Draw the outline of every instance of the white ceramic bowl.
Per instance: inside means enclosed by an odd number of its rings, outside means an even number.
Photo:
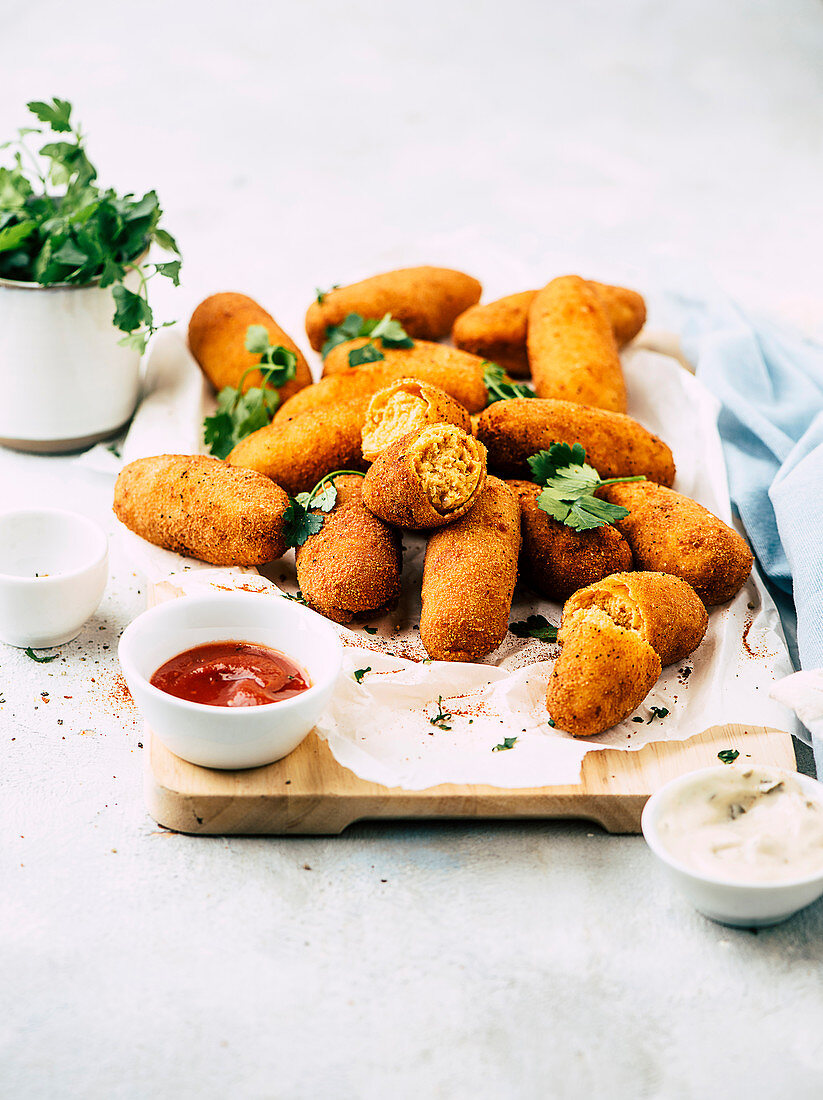
[[[717,922],[738,927],[758,927],[772,925],[785,920],[823,895],[823,871],[789,880],[773,883],[733,881],[695,871],[672,855],[660,838],[659,825],[669,810],[673,797],[697,779],[723,773],[729,765],[720,765],[691,772],[670,781],[653,794],[646,804],[642,816],[642,831],[649,848],[663,865],[678,888],[702,914]],[[787,773],[799,784],[806,795],[817,802],[823,802],[823,786],[814,779],[798,773]]]
[[[0,641],[19,647],[48,648],[72,640],[98,607],[106,586],[108,550],[107,535],[98,525],[83,515],[56,509],[25,509],[0,513]]]
[[[267,765],[287,755],[307,736],[331,698],[342,664],[342,646],[332,626],[315,612],[275,595],[236,592],[184,597],[168,601],[144,612],[125,629],[119,645],[119,657],[127,684],[149,727],[172,752],[191,763],[218,769],[237,769]],[[226,640],[236,640],[269,646],[286,654],[308,673],[311,687],[290,699],[264,705],[232,708],[191,702],[166,693],[150,685],[150,678],[168,659],[197,645]]]

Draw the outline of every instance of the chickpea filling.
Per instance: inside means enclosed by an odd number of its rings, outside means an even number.
[[[415,470],[434,508],[443,514],[456,510],[468,501],[481,485],[484,475],[484,466],[481,444],[456,426],[445,424],[437,424],[426,427],[410,451]]]

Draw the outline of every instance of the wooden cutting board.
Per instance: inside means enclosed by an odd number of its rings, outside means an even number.
[[[582,818],[597,823],[611,833],[638,833],[642,809],[649,796],[666,781],[688,771],[718,763],[718,750],[738,748],[741,759],[797,770],[791,734],[762,726],[728,724],[711,728],[687,741],[652,743],[637,751],[602,750],[590,752],[583,761],[580,784],[523,789],[510,789],[479,785],[445,784],[419,791],[390,788],[361,779],[336,761],[327,744],[313,733],[285,759],[265,767],[239,771],[221,771],[192,765],[173,754],[147,729],[145,792],[149,812],[160,825],[179,832],[204,835],[249,834],[263,835],[338,834],[358,820]],[[149,590],[150,605],[181,595],[171,584],[162,583]]]
[[[339,834],[354,821],[382,819],[581,818],[596,822],[612,833],[639,833],[641,812],[648,796],[666,781],[684,772],[718,763],[717,752],[725,748],[738,748],[741,758],[793,770],[797,767],[790,734],[764,727],[731,725],[714,727],[688,741],[653,743],[636,752],[611,750],[593,751],[584,760],[580,784],[519,790],[476,785],[442,785],[417,792],[385,787],[363,780],[336,762],[328,746],[313,733],[284,760],[262,768],[230,772],[202,768],[177,758],[149,731],[145,789],[149,811],[158,823],[176,831],[195,834]]]

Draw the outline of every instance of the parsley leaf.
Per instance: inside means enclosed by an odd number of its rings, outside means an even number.
[[[32,647],[25,648],[25,655],[37,663],[49,663],[57,659],[61,654],[56,653],[49,655],[38,656]]]
[[[409,348],[414,346],[414,342],[410,339],[400,323],[392,318],[388,312],[383,318],[365,320],[360,314],[350,313],[338,326],[329,326],[326,331],[326,338],[321,350],[321,355],[324,360],[331,350],[340,344],[363,337],[372,337],[372,343],[380,338],[383,348]],[[359,365],[350,359],[350,366]],[[360,362],[375,361],[365,359]]]
[[[356,670],[353,673],[354,678],[358,684],[362,683],[363,679],[368,672],[372,671],[371,666],[365,668]]]
[[[503,751],[512,749],[518,740],[517,736],[512,737],[504,737],[503,742],[494,746],[492,749],[493,752]]]
[[[486,360],[482,364],[484,368],[483,381],[487,391],[487,407],[497,401],[521,398],[536,398],[537,395],[529,385],[514,383],[506,380],[506,372],[497,364]]]
[[[438,696],[438,711],[434,718],[429,719],[430,724],[444,731],[450,731],[452,727],[446,723],[452,720],[453,714],[444,709],[442,705],[442,696]]]
[[[383,360],[385,357],[374,342],[371,341],[359,348],[352,349],[348,354],[348,362],[350,367],[356,367],[368,363]]]
[[[51,104],[40,101],[32,101],[27,103],[27,108],[38,120],[47,124],[56,132],[70,132],[72,128],[70,122],[72,106],[69,102],[54,97]]]
[[[553,443],[548,450],[542,450],[527,459],[535,482],[543,486],[537,500],[538,507],[553,518],[577,531],[589,530],[611,523],[628,515],[628,510],[595,497],[596,490],[605,485],[646,480],[643,476],[601,479],[597,471],[585,462],[586,454],[581,444]]]
[[[236,444],[255,431],[269,424],[280,402],[279,389],[295,375],[297,358],[295,354],[285,347],[271,344],[268,330],[263,326],[253,325],[246,328],[245,349],[260,356],[260,364],[252,366],[244,372],[237,387],[225,387],[218,393],[216,413],[204,419],[204,442],[214,457],[226,458]],[[250,388],[244,393],[243,385],[247,376],[259,369],[264,385]]]
[[[651,715],[647,721],[647,725],[657,719],[663,719],[668,716],[670,712],[667,708],[663,708],[655,706],[651,706]]]
[[[558,628],[550,624],[543,615],[531,615],[524,621],[513,622],[509,624],[509,629],[516,637],[525,638],[529,637],[548,642],[555,642],[557,638]]]
[[[329,513],[333,508],[337,499],[337,490],[333,483],[334,478],[344,475],[366,476],[362,471],[346,470],[338,470],[326,475],[308,492],[301,493],[289,498],[289,506],[284,514],[285,526],[284,534],[287,547],[301,547],[308,538],[322,530],[325,516],[309,509],[317,509],[322,513]]]
[[[718,752],[718,759],[724,764],[732,764],[740,755],[739,750],[735,749],[726,749]]]

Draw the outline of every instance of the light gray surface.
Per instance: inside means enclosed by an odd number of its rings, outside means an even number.
[[[139,580],[115,557],[111,585],[97,616],[54,664],[35,665],[15,651],[0,647],[0,991],[0,1093],[5,1097],[576,1097],[820,1096],[822,908],[819,904],[784,926],[754,934],[712,926],[671,893],[638,838],[613,838],[584,825],[356,827],[339,839],[189,839],[156,829],[142,808],[140,725],[119,695],[113,651],[119,632],[143,604]],[[162,316],[184,316],[205,293],[234,287],[260,297],[296,336],[311,289],[401,263],[486,256],[477,273],[495,294],[520,289],[518,274],[544,260],[548,275],[571,269],[648,288],[687,269],[712,276],[745,301],[810,326],[823,294],[821,5],[811,0],[553,5],[533,2],[421,3],[406,7],[360,3],[113,4],[4,3],[2,136],[24,122],[23,102],[55,93],[75,100],[106,182],[157,188],[185,253],[185,288],[156,295]],[[84,470],[76,461],[0,454],[0,504],[50,503],[78,509],[107,523],[112,477]]]

